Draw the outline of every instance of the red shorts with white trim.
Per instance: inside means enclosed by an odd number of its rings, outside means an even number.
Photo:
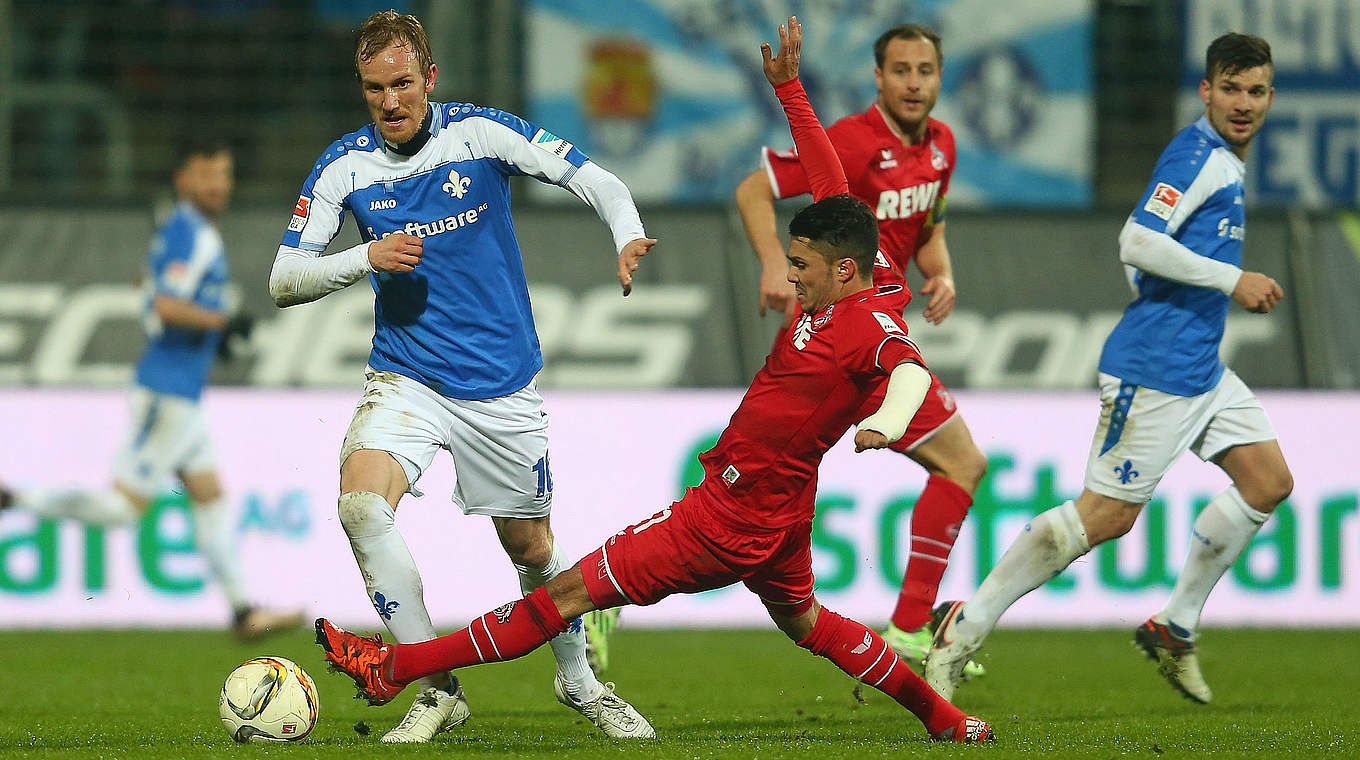
[[[622,530],[579,563],[591,599],[600,609],[626,604],[651,605],[674,593],[696,593],[740,582],[783,615],[796,616],[811,607],[814,581],[810,548],[811,520],[769,534],[738,530],[718,520],[707,504],[708,497],[697,488],[690,488],[681,500],[649,518]]]

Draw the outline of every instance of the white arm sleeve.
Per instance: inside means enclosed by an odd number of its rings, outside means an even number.
[[[311,302],[357,281],[372,271],[368,256],[369,243],[364,243],[330,255],[280,245],[271,271],[269,283],[270,292],[277,306],[284,307]]]
[[[900,363],[892,370],[883,402],[878,410],[857,425],[856,431],[873,430],[884,435],[890,444],[900,439],[922,403],[931,385],[931,375],[923,366],[910,361]]]
[[[628,187],[614,175],[588,160],[569,179],[565,187],[594,208],[602,220],[610,227],[616,247],[616,253],[621,253],[625,245],[633,240],[647,237]]]
[[[1158,232],[1129,219],[1122,229],[1119,237],[1121,261],[1148,273],[1184,284],[1215,289],[1231,296],[1243,272],[1240,268],[1196,253],[1165,233]]]

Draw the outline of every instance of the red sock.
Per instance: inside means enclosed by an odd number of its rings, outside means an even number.
[[[951,551],[959,532],[960,526],[972,502],[972,496],[954,482],[941,476],[931,475],[913,510],[911,522],[911,537],[910,554],[898,602],[892,616],[892,622],[901,631],[915,631],[928,622]]]
[[[527,595],[524,599],[504,605],[482,616],[462,630],[422,643],[395,646],[392,662],[392,674],[395,682],[408,683],[426,675],[482,663],[508,660],[526,655],[569,627],[545,589],[539,588]]]
[[[942,698],[922,679],[900,660],[879,635],[857,621],[843,617],[823,607],[811,633],[799,645],[818,655],[828,658],[849,675],[884,692],[919,718],[930,734],[934,735],[953,727],[964,714],[950,703]]]

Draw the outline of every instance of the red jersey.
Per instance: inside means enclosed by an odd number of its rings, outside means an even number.
[[[848,116],[838,121],[826,130],[845,171],[851,194],[873,209],[879,222],[880,248],[902,274],[920,245],[922,230],[933,221],[932,212],[946,195],[956,160],[955,140],[951,130],[944,122],[929,118],[925,137],[918,145],[906,146],[888,125],[876,102],[863,113]],[[776,151],[765,147],[762,158],[776,198],[786,198],[809,192],[808,181],[795,150]]]
[[[736,527],[764,532],[782,529],[814,517],[817,469],[824,454],[850,427],[864,417],[865,400],[881,390],[893,368],[904,359],[925,365],[915,344],[910,341],[901,315],[906,302],[905,290],[898,286],[880,286],[844,297],[816,315],[804,314],[792,328],[784,331],[714,447],[698,457],[706,473],[700,489],[710,496],[717,512]]]

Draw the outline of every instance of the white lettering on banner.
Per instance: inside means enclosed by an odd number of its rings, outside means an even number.
[[[557,286],[533,285],[531,290],[536,322],[540,327],[540,342],[546,365],[540,379],[544,387],[636,388],[659,387],[676,384],[692,351],[693,331],[687,322],[703,314],[709,306],[708,292],[696,285],[649,286],[646,299],[621,299],[615,286],[601,286],[586,292],[572,310],[551,315],[545,310],[568,302],[561,298],[539,299],[544,290]],[[558,329],[545,334],[545,325],[556,325]]]
[[[1260,200],[1274,202],[1295,202],[1314,207],[1327,204],[1354,205],[1360,202],[1360,99],[1353,94],[1348,96],[1298,95],[1276,101],[1281,107],[1273,107],[1265,127],[1255,140],[1253,161],[1247,164]]]
[[[1186,45],[1187,57],[1199,56],[1198,65],[1203,66],[1203,52],[1213,40],[1227,30],[1259,35],[1269,40],[1276,75],[1302,72],[1326,74],[1335,74],[1347,71],[1347,57],[1352,67],[1360,65],[1360,17],[1353,3],[1337,0],[1191,0],[1188,5]]]
[[[110,285],[91,285],[78,290],[65,301],[42,335],[33,357],[33,380],[40,384],[126,385],[132,378],[132,365],[127,363],[109,363],[81,362],[97,327],[103,322],[113,320],[135,321],[139,319],[142,300],[140,291],[130,286]]]
[[[18,322],[5,318],[13,317],[37,320],[46,318],[55,312],[61,301],[62,286],[52,284],[0,285],[0,357],[13,357],[25,343],[25,332]],[[0,384],[22,384],[31,380],[25,364],[17,362],[0,362]]]
[[[1004,312],[990,318],[973,310],[955,310],[948,320],[938,326],[920,327],[918,315],[909,315],[909,333],[936,372],[961,371],[969,388],[1092,388],[1104,342],[1121,316],[1121,312],[1095,312],[1084,317],[1064,311],[1024,310]],[[1235,353],[1250,344],[1269,342],[1277,338],[1277,323],[1234,313],[1228,319],[1220,354],[1229,365]],[[1037,352],[1037,360],[1017,369],[1015,359],[1023,352]]]
[[[546,367],[540,379],[542,387],[653,388],[679,385],[694,345],[694,321],[709,309],[709,295],[697,284],[650,287],[648,299],[619,299],[613,286],[601,286],[577,296],[562,286],[539,284],[530,287]],[[1119,318],[1120,312],[1098,312],[1083,316],[1064,311],[1018,310],[991,316],[961,308],[940,326],[912,326],[910,333],[935,370],[962,372],[966,386],[978,388],[1090,388],[1104,341]],[[30,364],[0,363],[0,382],[70,385],[123,386],[132,375],[132,357],[123,362],[88,362],[83,359],[100,325],[134,320],[140,308],[140,292],[130,286],[94,285],[65,292],[57,285],[0,286],[0,357],[17,353],[24,345],[24,332],[10,317],[51,320],[39,334]],[[251,385],[353,388],[371,349],[373,296],[369,288],[350,288],[317,301],[278,312],[273,319],[259,320],[252,342],[257,351],[247,376]],[[1239,349],[1279,339],[1277,322],[1232,313],[1220,352],[1229,365]],[[1038,356],[1017,368],[1018,356]]]
[[[646,299],[619,299],[615,288],[606,285],[577,296],[557,285],[531,286],[542,351],[550,368],[540,380],[546,386],[662,388],[679,384],[694,343],[692,322],[707,311],[710,298],[701,286],[654,286]],[[93,285],[67,291],[55,284],[0,285],[0,358],[19,354],[32,334],[38,334],[29,363],[0,362],[0,383],[58,385],[123,386],[132,378],[134,356],[119,362],[93,362],[84,360],[97,330],[114,322],[137,321],[143,296],[137,288],[121,285]],[[317,301],[277,312],[275,318],[258,320],[252,344],[256,349],[247,379],[254,385],[304,385],[316,387],[351,387],[361,375],[372,345],[373,293],[367,287],[354,287]],[[25,332],[19,319],[48,323]]]

